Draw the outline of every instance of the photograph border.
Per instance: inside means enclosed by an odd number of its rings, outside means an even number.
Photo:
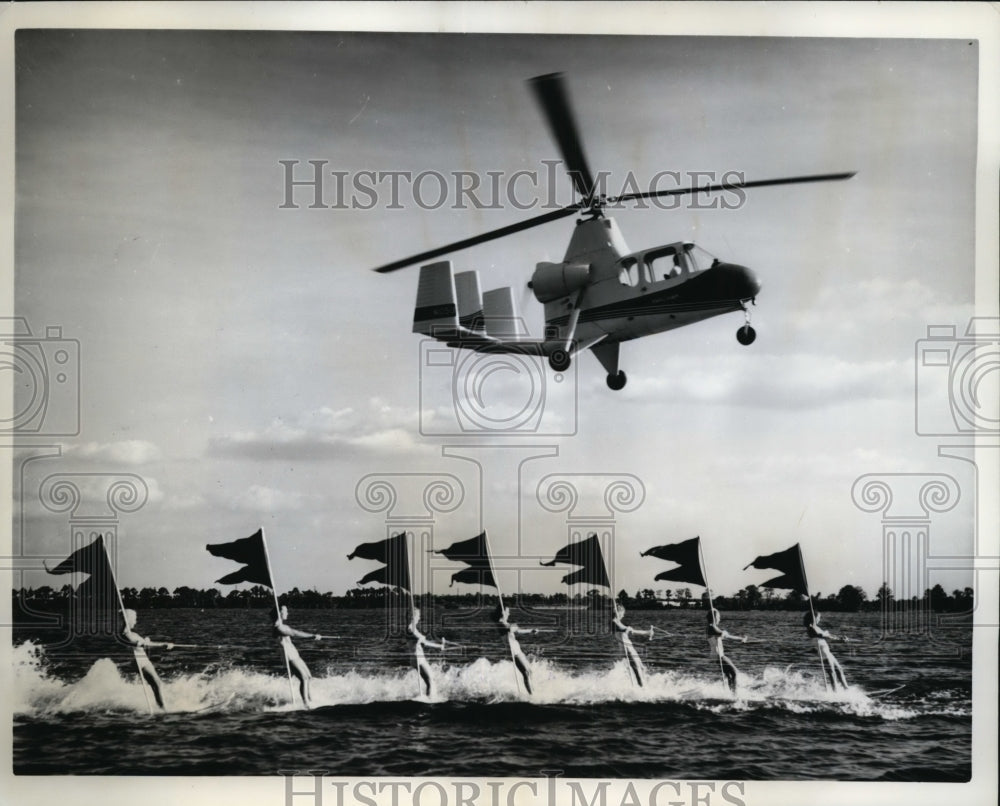
[[[530,33],[712,36],[966,38],[979,40],[979,126],[976,201],[976,317],[998,316],[1000,248],[996,230],[1000,211],[1000,97],[995,77],[1000,76],[1000,14],[992,3],[746,3],[704,2],[603,4],[559,3],[123,3],[15,3],[0,9],[0,39],[4,56],[0,74],[0,244],[4,244],[2,316],[13,316],[14,216],[14,33],[19,28],[143,28],[367,31],[371,32]],[[998,448],[995,442],[977,443],[978,481],[976,522],[979,536],[973,643],[972,781],[966,784],[819,782],[743,782],[726,800],[751,806],[864,803],[939,804],[946,798],[966,803],[994,803],[997,790],[997,756],[998,546]],[[237,802],[254,806],[311,806],[321,801],[309,795],[309,784],[280,777],[116,777],[12,776],[9,763],[3,771],[3,788],[14,803],[47,803],[55,796],[70,797],[77,806],[143,802],[147,806],[195,800],[199,803]],[[455,781],[478,781],[483,791],[477,806],[556,805],[548,803],[546,779],[518,788],[513,778],[491,791],[482,779],[448,778],[449,803],[454,803]],[[612,781],[605,792],[609,806],[629,801],[629,786],[645,805],[658,781]],[[6,716],[12,721],[10,695],[13,685],[10,627],[6,627],[0,663],[0,683]],[[0,530],[5,558],[12,557],[11,495],[0,498]],[[327,779],[321,803],[350,806],[358,801],[337,797],[345,791],[330,783],[377,779],[339,777]],[[379,803],[410,804],[413,790],[390,786],[379,792],[364,792]],[[659,794],[657,802],[709,803],[686,791]],[[14,489],[11,461],[0,462],[0,484],[6,492]],[[4,759],[12,760],[12,731],[0,731]],[[1,388],[0,411],[12,410],[12,389]],[[11,624],[10,598],[4,595],[0,615],[3,625]],[[420,801],[438,806],[437,792],[427,792]],[[4,579],[13,580],[10,560],[3,564]],[[723,797],[721,780],[712,797]],[[436,779],[411,779],[412,785]]]

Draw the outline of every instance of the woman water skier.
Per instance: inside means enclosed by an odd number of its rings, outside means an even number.
[[[708,625],[706,629],[706,633],[710,648],[710,655],[714,658],[718,658],[723,674],[730,689],[735,695],[736,689],[737,669],[724,653],[723,642],[724,638],[739,640],[746,644],[747,636],[734,636],[718,626],[720,618],[719,611],[712,607],[708,614]]]
[[[827,640],[840,641],[846,641],[846,639],[837,637],[819,627],[820,614],[816,612],[814,620],[812,611],[807,611],[804,615],[803,624],[809,637],[816,648],[824,664],[824,674],[828,675],[833,689],[836,690],[838,681],[846,691],[848,687],[844,673],[839,663],[833,655],[828,645]]]
[[[422,647],[427,646],[445,651],[445,641],[444,637],[439,644],[428,640],[420,631],[417,626],[420,619],[420,609],[414,606],[410,623],[407,628],[407,634],[409,639],[415,642],[414,649],[415,661],[420,678],[423,680],[426,697],[434,697],[434,687],[430,669]]]
[[[625,655],[632,670],[635,680],[641,688],[644,684],[645,674],[643,665],[630,639],[631,634],[647,636],[651,641],[654,633],[652,625],[648,631],[638,630],[623,623],[622,619],[625,613],[625,608],[620,602],[615,602],[611,625],[611,629],[620,639],[624,649]]]
[[[533,693],[530,678],[530,671],[527,660],[515,636],[519,634],[538,634],[538,629],[522,629],[515,623],[509,623],[510,610],[502,605],[498,605],[495,615],[497,618],[501,634],[506,635],[507,640],[512,657],[516,667],[521,674],[527,691],[529,695]]]
[[[288,616],[288,608],[282,604],[280,611],[276,608],[271,608],[271,617],[273,621],[272,635],[277,639],[282,649],[290,670],[300,682],[300,693],[304,705],[307,709],[311,708],[310,685],[312,677],[310,672],[291,640],[292,637],[307,638],[319,640],[324,636],[317,633],[308,633],[289,627],[285,622]]]
[[[139,673],[152,690],[155,699],[160,709],[166,710],[162,694],[162,682],[146,653],[145,648],[160,647],[173,650],[174,644],[165,642],[155,642],[136,633],[133,629],[137,620],[137,613],[131,609],[123,609],[124,629],[122,635],[125,641],[132,647]]]

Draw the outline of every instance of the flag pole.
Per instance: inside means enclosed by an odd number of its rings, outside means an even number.
[[[117,584],[104,541],[103,534],[99,534],[98,538],[100,541],[102,550],[107,561],[107,566],[111,579],[112,587],[114,588],[121,613],[122,618],[127,627],[127,623],[125,619],[125,609],[122,596]],[[154,710],[149,696],[148,685],[143,676],[141,666],[135,648],[133,648],[133,656],[136,663],[138,677],[150,715],[154,715]]]
[[[274,577],[271,569],[265,534],[263,527],[260,527],[260,531],[268,577],[271,582],[271,588],[274,600],[275,608],[279,620],[281,619],[280,610],[280,605],[274,582]],[[282,643],[282,653],[284,658],[289,686],[290,698],[293,704],[295,699],[294,686],[290,669],[289,659]]]
[[[408,589],[411,607],[411,615],[412,617],[412,612],[415,608],[415,602],[414,594],[412,590],[413,569],[409,560],[411,552],[409,551],[407,545],[407,555],[408,577],[410,578],[411,584],[409,591]],[[406,532],[405,529],[402,534],[405,546],[406,544]]]
[[[410,579],[410,587],[408,590],[411,609],[411,620],[412,622],[415,611],[414,594],[412,590],[413,569],[409,560],[410,554],[407,546],[407,560],[408,576]],[[417,674],[418,696],[422,694],[421,680],[419,663],[417,659],[417,651],[419,648],[419,642],[414,650],[413,660]],[[406,532],[404,529],[403,534],[404,545],[406,545]]]
[[[498,593],[498,600],[502,615],[504,608],[502,591],[499,585],[492,560],[492,550],[488,536],[488,532],[484,527],[483,532],[490,572],[496,585]],[[516,685],[519,697],[521,694],[520,680],[513,648],[510,644],[508,632],[508,646],[511,656]]]
[[[711,588],[707,582],[707,574],[705,570],[706,566],[703,555],[701,543],[699,534],[698,539],[698,544],[699,560],[705,582],[705,586],[708,597],[709,617],[711,622],[715,627],[715,621],[713,617],[714,608]],[[724,688],[728,688],[721,654],[718,654],[719,666]],[[721,641],[721,636],[716,640]]]
[[[818,629],[816,622],[815,612],[812,598],[810,593],[804,566],[804,562],[799,544],[796,544],[800,562],[800,570],[806,591],[813,628]],[[824,684],[824,689],[829,690],[826,666],[821,649],[817,642],[817,655],[818,653]]]

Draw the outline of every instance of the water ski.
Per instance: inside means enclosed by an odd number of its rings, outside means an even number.
[[[205,713],[212,713],[220,711],[230,704],[235,697],[235,693],[230,693],[227,697],[221,700],[217,701],[198,709],[196,709],[191,713],[196,713],[200,714]]]
[[[867,692],[867,696],[872,699],[884,697],[899,691],[906,687],[907,683],[891,688],[884,689],[871,692]]]

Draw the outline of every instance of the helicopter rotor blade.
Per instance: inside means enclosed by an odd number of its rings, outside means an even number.
[[[640,199],[673,196],[691,194],[702,192],[714,192],[723,190],[827,181],[836,181],[848,179],[856,175],[856,171],[791,177],[762,180],[727,182],[704,186],[625,194],[621,196],[608,199],[608,204],[612,204]]]
[[[377,267],[373,270],[380,273],[387,273],[437,257],[509,235],[575,214],[582,208],[582,204],[574,204],[532,218],[459,241]]]
[[[551,133],[558,145],[567,169],[577,191],[585,200],[589,200],[593,194],[595,183],[584,153],[578,126],[574,117],[563,73],[553,73],[534,78],[529,81],[539,104],[545,116]]]

